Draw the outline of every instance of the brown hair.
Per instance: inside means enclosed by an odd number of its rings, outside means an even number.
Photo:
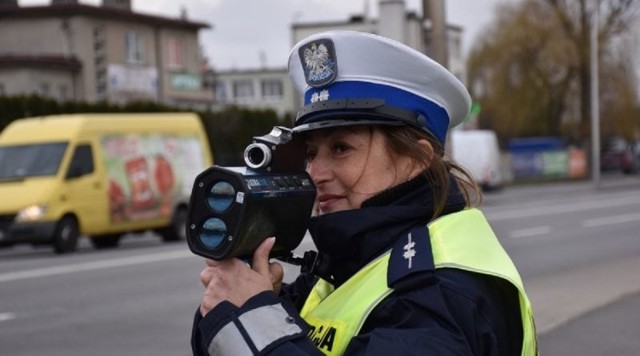
[[[439,217],[443,211],[451,188],[450,173],[454,176],[466,202],[467,206],[478,206],[482,200],[482,193],[480,187],[465,169],[445,156],[444,147],[434,136],[423,130],[409,126],[387,126],[383,131],[387,138],[389,148],[397,154],[409,156],[428,167],[424,174],[430,182],[434,183],[434,187],[440,187],[440,189],[432,189],[434,204],[434,212],[433,219]],[[425,139],[433,146],[434,152],[433,157],[416,143],[421,139]]]

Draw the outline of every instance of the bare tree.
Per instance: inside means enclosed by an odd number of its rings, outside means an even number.
[[[598,30],[598,39],[600,52],[612,50],[606,45],[611,43],[613,39],[626,33],[634,22],[640,3],[636,0],[542,0],[550,6],[561,25],[561,28],[569,41],[573,44],[578,55],[577,59],[580,100],[580,124],[581,134],[586,134],[589,126],[589,119],[591,115],[590,98],[591,84],[590,59],[590,50],[591,46],[589,38],[591,29],[592,19],[596,12],[596,6],[599,7],[599,23],[602,24]]]
[[[503,137],[546,135],[567,135],[579,140],[587,137],[590,112],[590,76],[589,39],[591,8],[586,4],[595,0],[524,0],[518,3],[501,5],[498,9],[499,16],[476,43],[469,59],[469,80],[473,96],[483,104],[480,126],[494,129]],[[630,33],[630,26],[640,4],[637,0],[596,0],[602,7],[599,36],[601,56],[607,59],[601,68],[601,73],[608,73],[603,86],[611,87],[611,78],[616,77],[617,92],[624,92],[635,85],[632,74],[620,63],[630,56],[613,43],[625,34]],[[611,95],[611,103],[619,101],[621,97]]]

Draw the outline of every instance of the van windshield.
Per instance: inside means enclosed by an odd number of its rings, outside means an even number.
[[[39,176],[46,176],[55,175],[57,172],[64,153],[67,146],[67,142],[57,142],[55,143],[47,143],[22,145],[0,146],[0,180],[17,179]]]

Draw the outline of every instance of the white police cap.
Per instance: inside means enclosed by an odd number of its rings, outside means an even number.
[[[470,96],[463,84],[445,68],[425,55],[399,42],[369,33],[350,31],[330,31],[312,35],[296,44],[290,54],[288,66],[289,75],[300,92],[304,94],[304,106],[297,114],[294,131],[298,132],[338,126],[366,124],[397,125],[414,125],[432,133],[443,145],[448,129],[461,123],[469,112],[471,103]]]

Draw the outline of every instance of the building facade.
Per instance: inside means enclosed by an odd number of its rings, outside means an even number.
[[[320,32],[332,30],[348,30],[373,33],[397,40],[433,57],[429,50],[434,49],[431,23],[414,12],[407,11],[404,0],[380,0],[379,4],[379,19],[369,18],[365,15],[355,15],[346,21],[338,22],[306,23],[294,23],[291,28],[292,46],[299,41],[310,35]],[[223,71],[215,73],[215,88],[216,106],[231,104],[253,108],[270,108],[275,110],[280,114],[297,112],[302,103],[302,99],[287,76],[287,69],[283,68]],[[463,31],[461,27],[446,25],[446,38],[444,46],[447,50],[446,63],[441,63],[464,83],[466,79],[466,73],[462,47],[462,37]],[[280,81],[283,94],[278,100],[266,100],[260,89],[265,78],[275,81]],[[444,0],[432,0],[437,2],[440,9],[444,9]],[[444,16],[444,12],[439,12],[431,16]]]
[[[198,31],[210,26],[205,23],[189,21],[185,18],[168,18],[132,12],[130,0],[104,0],[100,6],[83,5],[76,0],[53,0],[51,5],[22,7],[13,1],[0,2],[0,95],[36,94],[62,101],[70,100],[91,102],[104,101],[121,104],[133,101],[152,101],[177,107],[208,108],[213,102],[213,94],[205,79],[206,69],[198,39]]]
[[[283,117],[294,112],[295,101],[294,90],[293,86],[289,79],[286,68],[276,68],[249,70],[233,70],[218,72],[214,73],[214,97],[216,109],[220,109],[225,106],[231,105],[253,109],[270,109],[275,111],[279,116]]]

